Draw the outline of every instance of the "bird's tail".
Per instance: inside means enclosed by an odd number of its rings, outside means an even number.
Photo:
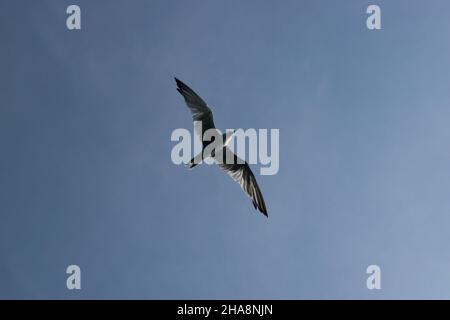
[[[203,152],[200,152],[200,153],[190,160],[186,165],[190,170],[202,162],[203,158]]]

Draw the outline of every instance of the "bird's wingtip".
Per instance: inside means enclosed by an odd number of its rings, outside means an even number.
[[[177,89],[182,95],[183,93],[184,89],[185,91],[186,86],[183,82],[176,77],[174,77],[177,87]]]
[[[174,77],[174,79],[178,86],[181,86],[185,84],[181,81],[181,80],[176,77]]]
[[[258,207],[255,203],[254,205],[256,210],[260,211],[264,216],[268,218],[268,214],[267,209]]]

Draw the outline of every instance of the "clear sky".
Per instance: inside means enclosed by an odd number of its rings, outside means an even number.
[[[290,298],[450,298],[450,2],[446,0],[420,1],[344,1],[254,0],[44,1],[0,1],[0,298],[143,298]],[[280,170],[276,176],[260,176],[258,165],[253,166],[268,207],[269,219],[256,212],[240,187],[216,167],[200,166],[191,171],[171,163],[171,132],[177,128],[193,129],[190,114],[175,88],[174,75],[193,87],[212,107],[218,128],[280,128]],[[82,290],[70,292],[66,287],[66,266],[73,264],[81,266]],[[382,31],[369,31],[366,27],[367,5],[379,4],[382,14]],[[78,3],[82,12],[82,30],[66,30],[66,7]],[[382,290],[366,289],[366,267],[372,264],[381,266]]]

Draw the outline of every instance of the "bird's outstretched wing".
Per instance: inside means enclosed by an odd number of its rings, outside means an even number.
[[[176,77],[175,79],[177,86],[177,90],[184,98],[186,103],[192,114],[193,121],[202,121],[202,128],[201,132],[196,126],[196,133],[202,138],[206,130],[210,129],[215,128],[212,111],[207,105],[207,103],[190,88]]]
[[[267,217],[268,215],[265,203],[261,192],[258,185],[255,177],[248,164],[243,160],[238,157],[227,147],[225,147],[222,156],[225,156],[220,161],[216,161],[216,164],[222,169],[234,180],[239,183],[241,187],[248,195],[251,199],[254,206],[258,210]],[[233,159],[232,163],[227,163],[226,159]]]

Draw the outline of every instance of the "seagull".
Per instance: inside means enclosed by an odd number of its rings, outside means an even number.
[[[216,164],[229,175],[232,179],[240,184],[241,188],[245,191],[252,201],[254,208],[259,210],[262,214],[268,217],[266,206],[262,194],[258,185],[256,179],[247,162],[236,156],[227,145],[231,138],[234,132],[228,132],[223,135],[224,141],[221,147],[222,151],[215,155],[213,150],[208,156],[202,152],[212,142],[208,141],[204,142],[202,138],[205,132],[210,129],[216,129],[214,124],[212,112],[205,101],[190,88],[176,77],[177,90],[183,97],[192,115],[194,122],[202,122],[201,130],[194,125],[196,133],[203,142],[203,150],[186,165],[190,168],[194,167],[203,160],[210,157],[214,159]],[[234,159],[231,164],[226,163],[223,159]]]

